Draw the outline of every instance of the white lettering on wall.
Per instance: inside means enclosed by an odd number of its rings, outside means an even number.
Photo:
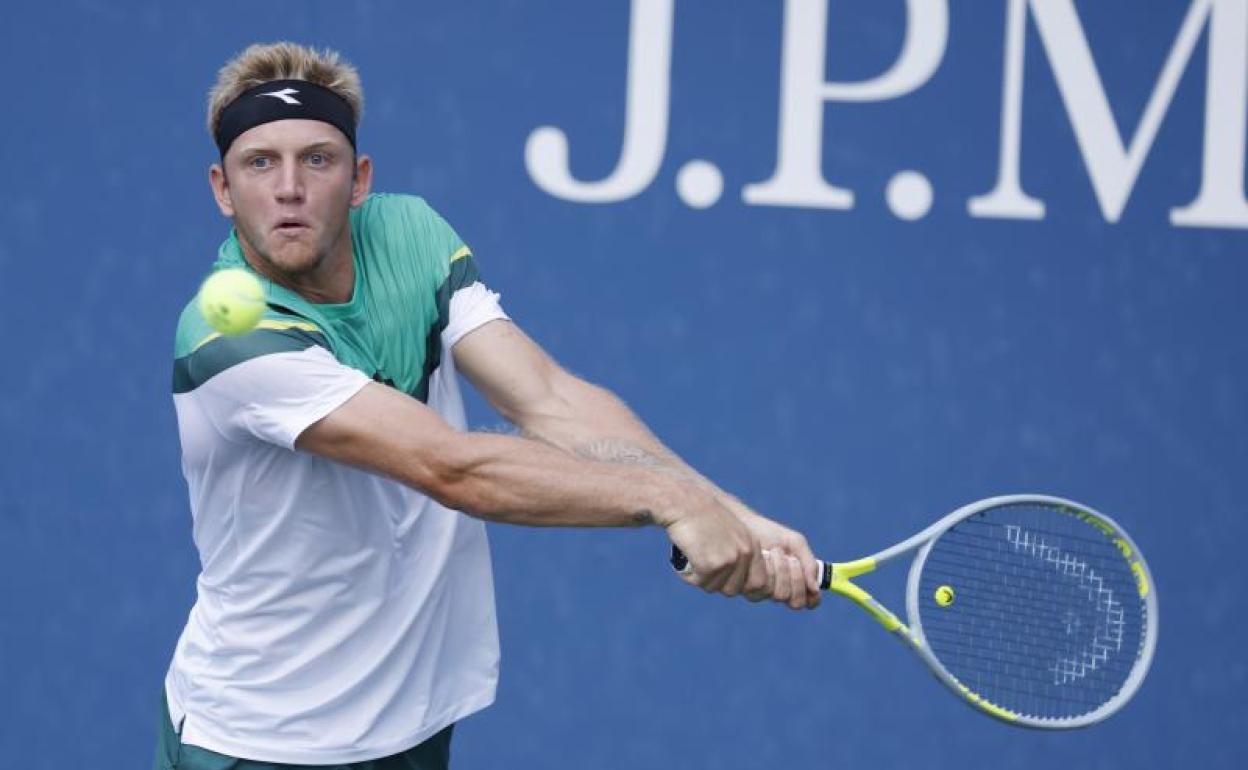
[[[742,198],[749,204],[835,209],[851,209],[855,198],[850,190],[829,184],[822,176],[823,121],[825,101],[856,102],[879,101],[896,98],[916,89],[928,80],[941,63],[947,41],[948,9],[945,0],[907,0],[906,34],[899,57],[889,69],[875,78],[857,82],[825,82],[828,0],[787,0],[785,8],[784,45],[778,139],[778,159],[774,174],[764,182],[745,186]]]
[[[568,138],[563,130],[553,126],[543,126],[532,132],[526,142],[525,161],[529,175],[540,188],[555,197],[582,203],[603,203],[623,200],[639,194],[652,182],[661,166],[666,147],[669,106],[670,70],[674,0],[633,0],[630,25],[625,126],[621,157],[610,176],[598,181],[579,181],[571,175]]]
[[[1209,29],[1200,188],[1193,201],[1168,212],[1175,226],[1248,228],[1248,204],[1243,181],[1248,133],[1248,0],[1192,0],[1153,86],[1140,120],[1125,140],[1115,118],[1074,0],[1007,0],[997,176],[991,191],[968,199],[968,211],[975,218],[1044,219],[1046,204],[1023,190],[1020,171],[1023,142],[1023,103],[1027,19],[1033,20],[1103,218],[1119,222],[1204,29]],[[849,211],[856,204],[853,190],[830,183],[823,175],[824,116],[829,103],[873,102],[899,98],[922,87],[939,68],[949,40],[948,0],[906,0],[905,36],[896,59],[883,73],[861,81],[826,81],[829,0],[785,0],[776,165],[770,178],[741,188],[745,204]],[[664,162],[668,132],[674,0],[631,0],[625,114],[621,153],[611,174],[599,180],[581,180],[572,176],[568,135],[556,126],[543,126],[530,133],[525,148],[525,166],[537,186],[554,197],[580,203],[610,203],[636,196],[652,184]],[[886,202],[896,216],[913,220],[925,216],[932,206],[933,186],[919,170],[898,170],[887,184]],[[725,183],[717,165],[696,158],[683,164],[676,178],[676,194],[690,207],[707,208],[719,201]]]
[[[1245,199],[1243,184],[1248,111],[1248,3],[1244,0],[1216,0],[1213,5],[1209,41],[1203,146],[1202,184],[1196,199],[1187,206],[1170,210],[1170,220],[1173,225],[1248,228],[1248,203]]]
[[[1104,218],[1111,223],[1119,220],[1204,25],[1210,26],[1209,67],[1206,106],[1202,187],[1195,202],[1171,211],[1171,222],[1177,225],[1248,227],[1248,207],[1242,184],[1248,91],[1245,86],[1248,40],[1248,0],[1193,0],[1129,144],[1124,146],[1086,37],[1072,0],[1009,0],[998,178],[994,190],[968,201],[972,217],[1043,218],[1045,204],[1023,192],[1019,182],[1021,143],[1022,79],[1026,14],[1031,11]]]

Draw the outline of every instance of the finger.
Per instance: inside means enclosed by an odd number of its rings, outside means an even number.
[[[791,577],[792,594],[789,600],[789,607],[794,610],[803,609],[806,605],[807,587],[801,562],[797,557],[789,556],[784,560]]]
[[[804,581],[808,594],[819,594],[819,563],[803,537],[799,541],[791,552],[800,560]]]
[[[782,551],[776,551],[774,555],[776,573],[775,586],[770,598],[779,603],[785,603],[789,601],[793,590],[791,569],[789,563],[790,557]]]
[[[704,590],[713,593],[723,592],[732,575],[734,564],[730,561],[719,559],[716,567],[707,570],[699,584]]]
[[[750,570],[754,568],[754,558],[761,558],[756,551],[748,548],[742,548],[736,554],[736,558],[728,578],[720,590],[726,597],[734,597],[745,590],[745,584],[750,578]]]
[[[680,547],[686,559],[685,568],[678,571],[679,577],[688,584],[708,592],[716,592],[726,579],[725,571],[727,564],[726,560],[719,558],[717,554]],[[698,554],[691,557],[690,552]]]
[[[750,592],[761,591],[765,598],[768,592],[768,587],[773,584],[777,570],[775,559],[767,555],[763,549],[759,548],[757,542],[752,543],[754,550],[750,561],[745,586]]]
[[[702,583],[704,590],[729,596],[734,596],[740,592],[741,585],[744,581],[744,567],[742,563],[744,557],[730,544],[721,544],[718,551],[707,560],[714,566],[707,569],[705,578]]]
[[[741,562],[740,585],[738,593],[746,593],[766,588],[771,579],[768,574],[768,566],[759,542],[743,528],[745,541],[747,549]]]
[[[679,578],[686,583],[694,587],[703,588],[703,582],[704,578],[690,565],[688,569],[678,573]]]
[[[814,609],[822,603],[823,591],[821,584],[822,572],[825,567],[807,548],[805,552],[806,558],[799,557],[802,561],[802,568],[807,587],[806,603],[807,609]]]
[[[752,602],[759,602],[771,596],[773,592],[777,573],[776,562],[772,552],[764,549],[760,552],[766,572],[766,582],[760,586],[747,587],[746,598]]]

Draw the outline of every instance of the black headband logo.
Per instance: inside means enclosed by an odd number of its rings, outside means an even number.
[[[268,96],[280,99],[287,104],[298,105],[302,105],[302,103],[292,97],[300,92],[296,89],[288,87],[278,91],[257,94],[257,96]]]

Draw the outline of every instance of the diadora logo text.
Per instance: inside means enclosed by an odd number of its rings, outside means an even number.
[[[1169,210],[1170,224],[1187,227],[1248,228],[1248,200],[1244,195],[1245,142],[1248,125],[1248,0],[1191,0],[1137,125],[1125,133],[1115,120],[1074,0],[1007,0],[997,176],[992,188],[966,202],[972,218],[1044,219],[1047,204],[1024,191],[1019,171],[1023,142],[1023,72],[1027,23],[1032,20],[1059,91],[1086,171],[1105,221],[1119,221],[1184,72],[1191,67],[1195,47],[1207,29],[1207,66],[1200,188],[1194,200]],[[855,206],[855,191],[831,183],[822,173],[824,106],[829,103],[882,101],[902,97],[923,86],[941,66],[949,36],[948,0],[906,0],[906,35],[897,59],[882,73],[866,80],[842,82],[825,80],[828,0],[786,0],[777,156],[771,177],[742,187],[741,199],[748,205],[850,210]],[[580,203],[609,203],[633,197],[651,185],[663,163],[667,142],[674,0],[632,0],[624,137],[618,162],[608,177],[593,181],[575,179],[570,172],[568,136],[555,125],[533,130],[525,147],[526,168],[535,185],[554,197]],[[916,219],[929,213],[933,196],[932,183],[919,171],[903,170],[892,178],[885,193],[889,207],[899,218]],[[677,192],[685,203],[698,209],[714,205],[722,196],[725,180],[717,167],[704,159],[687,162],[677,174]]]

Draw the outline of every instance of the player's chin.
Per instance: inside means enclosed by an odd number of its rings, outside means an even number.
[[[319,260],[319,251],[311,240],[293,239],[282,236],[272,242],[269,252],[272,261],[284,272],[291,274],[299,274],[307,272],[315,268]]]

